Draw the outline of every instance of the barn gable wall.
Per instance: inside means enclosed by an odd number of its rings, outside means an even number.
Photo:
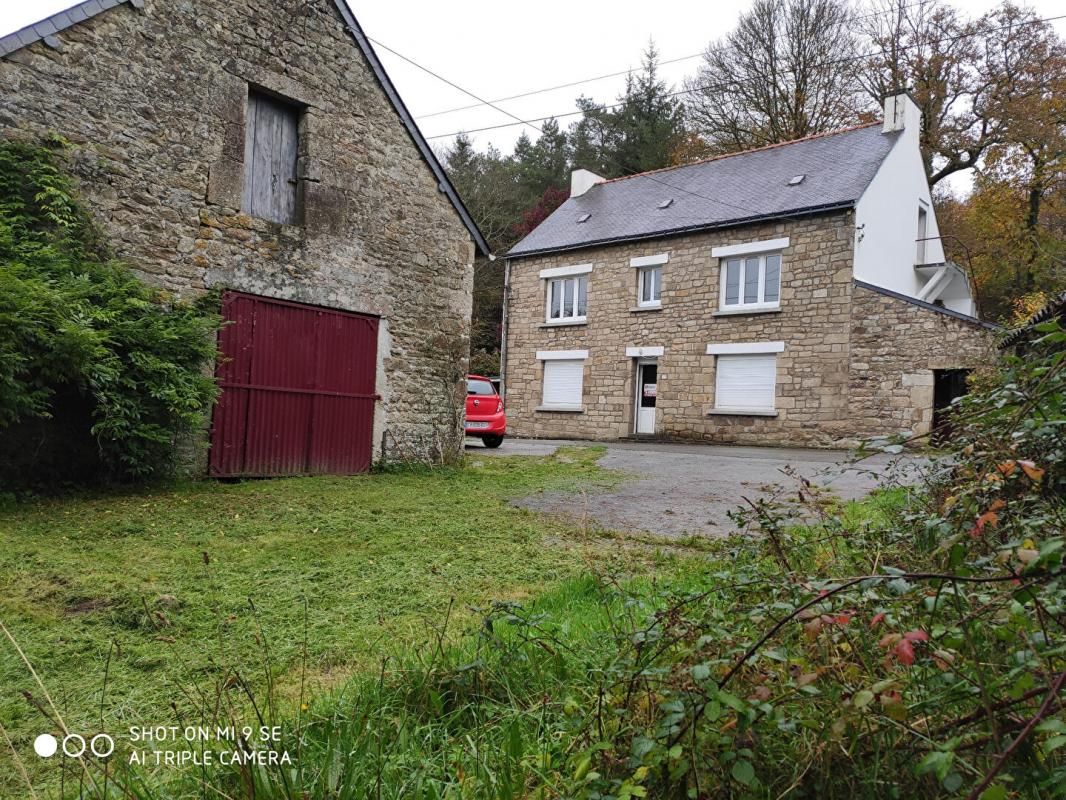
[[[382,317],[378,387],[383,397],[376,417],[375,442],[384,428],[408,443],[434,440],[433,421],[446,418],[455,400],[447,388],[457,369],[442,343],[465,338],[471,303],[473,248],[471,237],[352,38],[331,0],[205,0],[196,3],[147,0],[139,8],[123,4],[0,59],[0,136],[27,137],[58,133],[73,143],[70,159],[83,196],[119,256],[150,284],[186,297],[219,287]],[[297,174],[298,224],[287,226],[241,213],[249,87],[297,105],[300,110]]]

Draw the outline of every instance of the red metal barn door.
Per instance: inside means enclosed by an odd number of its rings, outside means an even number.
[[[210,471],[213,476],[271,476],[328,473],[350,474],[365,471],[370,467],[374,410],[378,323],[377,318],[232,292],[223,297],[222,312],[225,323],[218,337],[222,359],[217,371],[221,394],[214,411]]]

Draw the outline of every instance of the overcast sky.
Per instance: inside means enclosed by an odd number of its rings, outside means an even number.
[[[691,2],[544,0],[532,4],[493,0],[466,0],[460,3],[347,0],[368,36],[488,100],[638,67],[649,38],[654,39],[663,61],[693,56],[730,29],[751,0],[722,0]],[[378,47],[379,53],[396,86],[427,137],[437,147],[451,141],[438,135],[512,122],[509,117],[485,106],[448,114],[427,116],[476,101]],[[624,77],[614,77],[498,104],[523,120],[575,111],[574,98],[583,93],[601,102],[612,103],[624,85]],[[7,33],[75,4],[69,0],[0,0],[0,34]],[[480,149],[491,143],[507,153],[522,130],[536,134],[526,126],[515,126],[471,135]],[[691,58],[662,67],[663,78],[672,85],[694,72],[699,59]],[[1043,18],[1066,14],[1065,0],[1030,0],[1030,4]],[[995,0],[954,0],[954,6],[976,16],[997,4]],[[1066,36],[1066,19],[1053,23]],[[560,119],[564,128],[573,117]]]

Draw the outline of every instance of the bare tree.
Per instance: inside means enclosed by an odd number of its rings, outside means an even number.
[[[897,89],[908,88],[923,112],[922,147],[927,174],[932,185],[959,171],[977,167],[989,147],[1003,142],[1019,103],[1034,90],[1033,69],[1039,70],[1039,61],[1047,56],[1046,42],[1051,30],[1031,9],[1022,9],[1007,2],[974,22],[964,19],[954,8],[939,0],[875,0],[863,18],[863,33],[870,43],[870,55],[859,64],[859,77],[867,93],[876,100]]]
[[[736,30],[708,48],[696,75],[685,83],[691,94],[689,113],[692,126],[716,151],[727,152],[791,140],[855,123],[864,100],[854,79],[856,43],[851,7],[843,0],[756,0],[749,11],[741,17]]]

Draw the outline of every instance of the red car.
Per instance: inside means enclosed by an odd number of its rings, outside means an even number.
[[[465,428],[467,436],[481,438],[486,447],[497,448],[503,443],[506,429],[506,420],[503,402],[492,382],[486,377],[475,375],[467,375],[466,419]]]

